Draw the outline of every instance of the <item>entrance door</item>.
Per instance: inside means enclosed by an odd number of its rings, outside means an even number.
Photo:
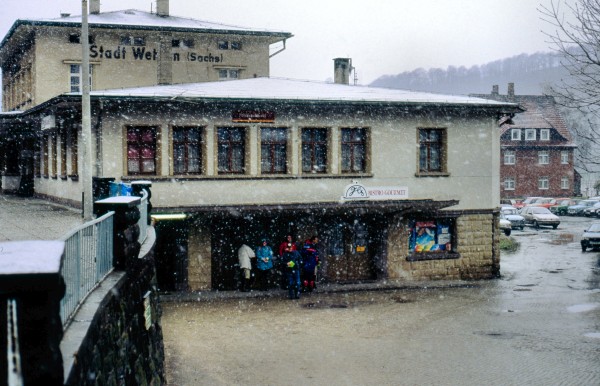
[[[327,261],[326,276],[328,280],[335,282],[349,282],[374,279],[373,258],[373,244],[370,239],[369,230],[366,223],[360,220],[356,220],[351,222],[341,222],[333,225],[329,230],[327,237]]]
[[[163,291],[184,291],[188,289],[188,252],[187,248],[188,228],[187,222],[183,221],[158,221],[155,226],[157,239],[155,252],[156,258],[157,280],[159,289]]]

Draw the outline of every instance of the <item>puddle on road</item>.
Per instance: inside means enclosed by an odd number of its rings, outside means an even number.
[[[591,311],[596,309],[600,307],[600,303],[590,303],[586,304],[580,304],[567,307],[567,311],[573,313],[578,313]]]
[[[593,338],[597,338],[600,339],[600,332],[596,332],[592,333],[587,333],[583,335],[586,337]]]
[[[550,236],[549,240],[550,244],[555,245],[561,245],[571,243],[575,241],[575,235],[571,233],[553,233],[548,235]]]

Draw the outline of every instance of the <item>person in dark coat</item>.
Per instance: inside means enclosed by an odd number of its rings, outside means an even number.
[[[303,265],[302,267],[301,276],[302,290],[310,292],[316,288],[316,272],[319,261],[318,248],[317,250],[318,237],[314,235],[311,239],[307,239],[304,244],[302,250]]]
[[[291,242],[286,243],[280,251],[282,254],[282,262],[283,262],[287,280],[289,299],[300,299],[300,288],[301,284],[300,279],[300,273],[302,266],[302,259],[300,254],[296,249],[294,243],[290,241]]]

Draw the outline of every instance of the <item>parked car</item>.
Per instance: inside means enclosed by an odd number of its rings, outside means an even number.
[[[544,198],[542,197],[527,197],[522,203],[522,207],[525,207],[533,204],[538,200]]]
[[[549,208],[551,212],[557,215],[567,215],[568,213],[568,207],[571,206],[578,204],[578,202],[581,200],[565,198],[567,199],[561,199],[563,200],[557,199],[557,200],[555,205]]]
[[[501,199],[500,204],[501,207],[506,206],[511,206],[517,208],[518,206],[521,202],[521,200],[511,199]]]
[[[583,215],[587,217],[598,217],[598,212],[600,209],[600,202],[597,203],[590,207],[588,207],[583,210]]]
[[[592,206],[600,201],[587,199],[588,200],[583,200],[579,201],[576,205],[570,206],[568,208],[568,214],[572,216],[579,216],[583,215],[583,211],[587,208]]]
[[[581,248],[584,253],[588,248],[593,250],[600,249],[600,222],[593,222],[584,232],[581,239]]]
[[[559,217],[552,213],[551,213],[549,209],[542,207],[531,206],[527,206],[522,209],[520,213],[525,219],[526,224],[530,224],[536,228],[538,228],[541,226],[552,226],[553,229],[556,229],[560,223]]]
[[[512,227],[510,221],[506,219],[502,213],[500,213],[499,224],[499,228],[503,231],[506,236],[510,236]]]
[[[516,208],[505,207],[501,207],[500,210],[501,214],[508,220],[510,221],[512,229],[518,229],[523,230],[525,225],[525,219],[518,212]]]
[[[539,198],[535,200],[529,205],[534,206],[538,206],[548,208],[554,205],[554,198]]]

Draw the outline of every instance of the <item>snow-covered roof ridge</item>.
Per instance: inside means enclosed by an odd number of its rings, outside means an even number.
[[[219,99],[286,100],[303,101],[354,102],[375,103],[424,103],[454,105],[477,105],[493,107],[506,106],[517,108],[517,104],[467,96],[437,94],[405,90],[348,85],[284,78],[260,77],[247,79],[213,82],[191,83],[93,91],[90,95],[99,97],[162,98],[178,99],[176,98]]]
[[[88,23],[92,26],[118,26],[172,28],[208,30],[229,31],[238,31],[284,34],[290,34],[284,31],[253,28],[195,19],[189,17],[171,16],[160,16],[155,13],[134,9],[129,9],[125,10],[121,10],[88,15]],[[69,15],[56,18],[48,18],[19,20],[23,22],[46,23],[52,24],[61,23],[69,24],[67,23],[81,24],[81,15]]]

